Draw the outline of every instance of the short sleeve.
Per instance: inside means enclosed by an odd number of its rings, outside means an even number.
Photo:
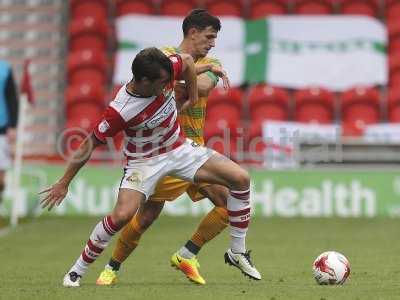
[[[215,85],[218,83],[219,79],[219,77],[215,75],[215,74],[210,71],[208,71],[204,74],[207,74],[208,77],[212,79]],[[221,67],[222,65],[218,59],[214,58],[208,58],[208,61],[206,61],[210,64]]]
[[[109,106],[105,111],[101,120],[95,125],[93,132],[95,136],[100,142],[105,143],[107,138],[114,136],[126,128],[126,122],[122,117],[113,107]]]
[[[174,80],[178,80],[181,77],[183,69],[183,64],[181,56],[177,54],[175,54],[168,57],[171,61],[173,66],[174,76]]]

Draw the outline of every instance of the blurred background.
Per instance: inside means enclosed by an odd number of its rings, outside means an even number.
[[[3,215],[23,216],[41,214],[35,194],[38,189],[52,183],[62,171],[65,159],[79,144],[85,132],[89,132],[121,85],[130,79],[126,77],[135,51],[149,45],[160,46],[173,43],[177,46],[181,38],[181,20],[191,9],[200,7],[221,18],[222,30],[210,55],[220,58],[234,85],[227,92],[219,86],[211,93],[208,103],[205,136],[207,145],[228,156],[250,170],[253,178],[253,202],[256,214],[284,216],[400,216],[400,179],[396,172],[399,160],[400,130],[400,0],[211,0],[207,1],[171,0],[154,1],[144,0],[0,0],[0,58],[11,64],[17,82],[21,83],[25,71],[29,76],[31,87],[21,92],[29,93],[30,102],[24,107],[20,163],[8,172]],[[82,171],[71,189],[69,200],[56,210],[56,214],[104,214],[111,208],[116,187],[120,178],[122,137],[118,137],[112,146],[105,147],[94,154],[91,166]],[[198,214],[208,208],[207,203],[194,208],[187,198],[166,208],[169,214]],[[132,28],[133,47],[127,53],[123,43],[124,25],[129,18],[138,28]],[[163,30],[162,24],[176,24],[174,31]],[[144,32],[143,36],[136,35],[137,31]]]

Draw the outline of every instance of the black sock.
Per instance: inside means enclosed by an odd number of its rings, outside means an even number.
[[[185,244],[185,247],[191,252],[196,255],[197,255],[201,248],[202,247],[200,247],[195,244],[190,240]]]
[[[108,264],[110,267],[111,265],[112,270],[115,271],[119,271],[121,264],[121,263],[112,259],[111,258]]]

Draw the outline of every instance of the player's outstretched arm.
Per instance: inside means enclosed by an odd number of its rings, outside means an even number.
[[[89,159],[94,149],[102,143],[92,134],[83,141],[78,149],[74,154],[65,171],[63,176],[56,183],[50,187],[40,192],[39,194],[45,194],[45,198],[40,201],[43,209],[47,207],[49,211],[56,205],[59,206],[67,194],[69,185],[72,180],[78,172],[86,163]]]

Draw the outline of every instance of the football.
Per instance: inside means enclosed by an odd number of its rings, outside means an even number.
[[[340,285],[344,283],[348,277],[350,273],[350,265],[348,259],[342,254],[338,252],[334,251],[327,251],[319,255],[315,260],[313,264],[313,271],[314,277],[317,283],[321,285]]]

